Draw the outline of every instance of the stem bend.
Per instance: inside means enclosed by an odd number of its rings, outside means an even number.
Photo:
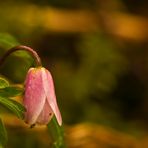
[[[23,50],[29,52],[35,60],[37,67],[38,67],[42,66],[40,57],[39,56],[36,51],[29,47],[21,45],[17,46],[14,47],[9,49],[0,59],[0,65],[4,64],[3,63],[9,55],[16,51],[21,50]]]

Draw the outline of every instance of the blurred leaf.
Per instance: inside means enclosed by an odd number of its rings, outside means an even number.
[[[14,46],[19,45],[19,43],[14,37],[9,34],[5,33],[0,33],[0,47],[5,48],[3,49],[8,49]]]
[[[9,86],[9,82],[5,79],[4,78],[0,78],[0,89],[4,88]]]
[[[6,50],[8,50],[13,47],[16,46],[20,45],[20,44],[14,37],[9,34],[4,33],[0,33],[0,47],[1,47]],[[30,58],[30,55],[25,51],[18,51],[14,53],[14,55],[19,57]]]
[[[1,119],[0,120],[0,147],[2,147],[6,144],[7,140],[7,133],[4,125]]]
[[[9,86],[11,87],[6,87],[2,89],[0,89],[0,96],[7,97],[13,97],[21,95],[23,92],[24,91],[23,88],[17,87],[15,87],[11,86],[13,87]]]
[[[24,106],[23,106],[19,103],[13,100],[6,97],[4,97],[0,96],[0,103],[3,104],[3,105],[14,113],[15,113],[17,117],[23,119],[24,118],[24,114],[25,110],[26,110]]]

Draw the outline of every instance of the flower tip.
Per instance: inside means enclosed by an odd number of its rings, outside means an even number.
[[[59,121],[58,122],[59,126],[62,126],[62,119]]]

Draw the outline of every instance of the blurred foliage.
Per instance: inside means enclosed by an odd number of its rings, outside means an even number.
[[[100,102],[102,102],[116,86],[118,76],[126,69],[125,62],[121,54],[114,47],[114,43],[102,37],[100,33],[93,34],[89,34],[82,36],[82,37],[79,43],[77,52],[80,57],[80,61],[76,69],[72,69],[72,67],[69,63],[73,61],[68,62],[64,61],[59,61],[56,58],[56,66],[58,66],[57,70],[61,72],[59,76],[57,71],[56,79],[60,83],[56,85],[63,89],[59,89],[60,97],[66,91],[64,98],[63,104],[65,105],[64,110],[65,108],[65,115],[69,121],[85,120],[89,120],[95,118],[94,120],[97,120],[96,115],[96,111],[100,121],[101,116],[106,116],[101,113],[99,115],[100,109]],[[73,108],[75,112],[74,112],[69,108]],[[70,115],[74,113],[75,117]],[[70,83],[64,83],[64,81],[68,82]],[[74,109],[77,106],[77,110],[76,110]],[[70,97],[70,102],[68,101]],[[79,116],[76,115],[79,114]],[[89,114],[88,112],[89,109]]]
[[[23,117],[24,112],[25,110],[24,106],[23,106],[19,103],[13,100],[12,101],[12,97],[17,96],[20,94],[22,94],[22,89],[18,89],[17,87],[12,87],[10,86],[8,81],[1,77],[0,80],[0,105],[1,105],[6,108],[13,113],[18,117],[22,119]],[[7,133],[4,125],[1,119],[0,120],[0,147],[4,147],[6,145],[7,139]],[[3,110],[1,106],[1,108],[1,113]]]
[[[43,1],[37,0],[28,0],[24,1],[14,0],[8,0],[7,2],[7,0],[4,2],[15,3],[13,2],[21,3],[25,3],[23,2],[28,3],[32,3],[33,5],[33,3],[38,5],[45,6],[49,5],[60,8],[74,9],[83,8],[88,8],[94,6],[96,1],[94,0],[80,0],[82,1],[78,0],[73,0],[65,1],[67,0],[62,1],[58,0],[41,0]]]
[[[2,147],[6,145],[7,139],[7,133],[3,123],[1,119],[0,120],[0,147]]]
[[[1,105],[2,105],[7,108],[15,114],[16,114],[16,116],[22,119],[23,119],[24,115],[25,108],[21,104],[14,100],[12,100],[12,97],[16,97],[17,96],[22,95],[22,94],[24,90],[24,89],[19,88],[21,87],[14,87],[10,85],[8,81],[3,78],[0,78],[0,101]]]
[[[8,131],[8,137],[11,137],[8,140],[7,146],[10,148],[22,147],[23,148],[32,148],[34,147],[39,148],[44,147],[42,148],[47,148],[52,146],[51,140],[50,140],[51,138],[48,134],[48,133],[44,131],[45,132],[39,131],[40,132],[33,131],[30,129],[26,130],[13,128],[10,128]],[[15,129],[15,133],[14,131]]]

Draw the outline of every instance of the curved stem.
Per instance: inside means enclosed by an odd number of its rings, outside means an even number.
[[[39,56],[36,51],[35,51],[31,48],[26,46],[20,45],[15,47],[14,47],[8,50],[2,57],[1,59],[0,57],[0,65],[4,64],[3,63],[9,55],[16,51],[21,50],[27,51],[28,52],[32,55],[35,60],[37,67],[42,66],[40,57]]]

